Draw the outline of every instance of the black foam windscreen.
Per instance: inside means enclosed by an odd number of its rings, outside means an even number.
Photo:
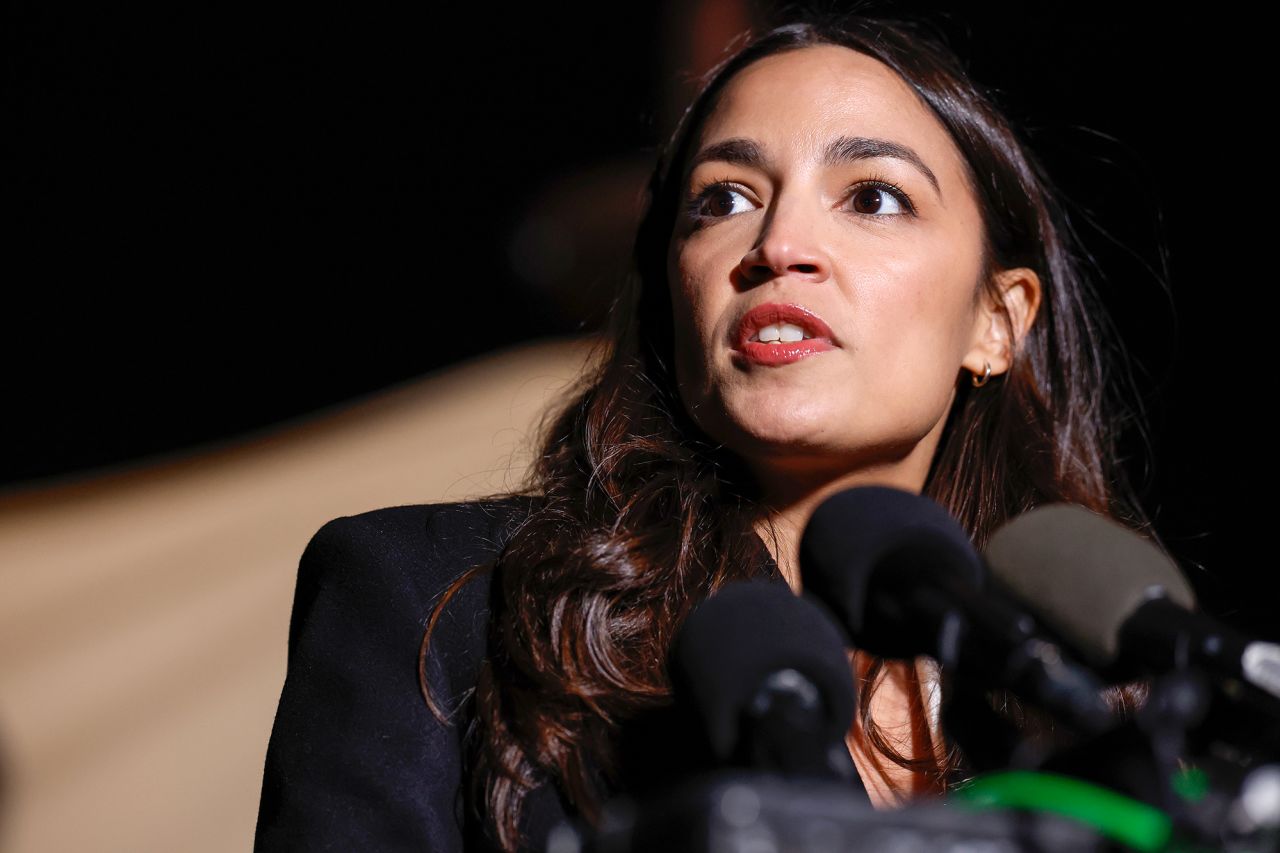
[[[729,583],[696,607],[685,622],[672,645],[671,672],[674,690],[694,707],[718,758],[725,759],[740,742],[742,714],[768,678],[782,671],[795,670],[818,688],[821,701],[821,727],[825,736],[842,741],[852,723],[855,704],[855,685],[840,631],[820,605],[794,593],[787,584],[769,580],[754,580]]]
[[[991,574],[1037,612],[1040,619],[1056,631],[1095,666],[1108,667],[1117,660],[1121,625],[1143,604],[1160,595],[1189,610],[1195,607],[1194,593],[1171,558],[1156,545],[1127,528],[1080,505],[1061,503],[1042,506],[1017,516],[993,534],[984,552]]]
[[[899,614],[875,608],[878,597],[869,595],[873,582],[883,588],[899,584],[908,595],[913,585],[927,581],[921,571],[980,590],[986,577],[984,568],[966,532],[946,510],[928,497],[886,486],[865,486],[842,491],[825,500],[814,512],[801,539],[801,566],[804,589],[825,603],[850,631],[852,643],[874,653],[898,658],[932,653],[931,649],[921,646],[922,635],[910,612]]]

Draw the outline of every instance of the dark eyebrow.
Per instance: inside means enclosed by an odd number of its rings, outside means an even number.
[[[887,157],[901,160],[915,167],[929,181],[940,198],[941,194],[939,182],[934,174],[913,149],[900,143],[882,139],[862,137],[838,137],[827,146],[824,156],[826,165],[839,165],[865,159]],[[730,138],[711,145],[698,152],[690,161],[690,170],[707,161],[720,161],[745,167],[764,168],[765,158],[756,143],[746,138]]]
[[[865,159],[884,157],[899,159],[913,166],[924,175],[932,185],[937,195],[941,197],[939,182],[934,174],[913,149],[903,144],[883,139],[860,137],[839,137],[827,146],[824,159],[827,165],[837,165]]]
[[[742,138],[730,138],[711,145],[698,152],[690,162],[689,171],[706,161],[721,161],[740,166],[759,168],[763,167],[765,160],[759,148],[753,141]]]

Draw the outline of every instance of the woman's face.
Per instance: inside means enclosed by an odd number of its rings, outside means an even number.
[[[982,230],[979,208],[965,179],[962,159],[947,132],[906,83],[878,61],[840,46],[819,46],[773,55],[751,64],[728,83],[697,137],[685,186],[687,205],[677,217],[667,260],[674,313],[677,376],[683,402],[704,432],[747,458],[762,476],[908,466],[887,479],[923,481],[963,368],[982,372],[984,358],[1001,368],[982,345],[992,323],[978,301]],[[798,320],[805,335],[829,338],[829,345],[740,343],[740,327],[748,311],[767,304],[794,306],[822,322]],[[767,311],[759,322],[788,318]],[[797,332],[783,325],[783,340]]]

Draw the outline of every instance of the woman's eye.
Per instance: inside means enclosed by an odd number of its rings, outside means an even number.
[[[868,184],[855,189],[851,196],[852,206],[855,212],[868,215],[899,215],[911,212],[910,204],[891,188],[880,184]]]
[[[728,186],[722,185],[710,188],[703,194],[700,209],[702,215],[714,217],[721,217],[752,210],[752,203],[740,192]]]

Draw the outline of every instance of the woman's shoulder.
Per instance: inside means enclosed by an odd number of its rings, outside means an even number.
[[[403,634],[405,640],[422,637],[433,607],[449,587],[471,567],[493,561],[517,525],[544,498],[520,495],[462,501],[387,506],[330,519],[310,537],[299,564],[289,646],[296,644],[316,601],[325,601],[333,617],[342,619],[360,639],[382,646],[392,631]],[[432,640],[439,652],[428,665],[428,677],[453,691],[468,687],[484,651],[488,609],[489,572],[481,572],[455,592],[443,610]]]
[[[490,545],[498,544],[497,538],[509,532],[513,525],[544,502],[545,498],[534,495],[504,495],[459,501],[390,505],[332,518],[320,527],[315,536],[337,532],[349,535],[360,533],[397,544],[416,544],[432,537],[469,537],[478,541],[491,540]]]
[[[303,566],[312,565],[331,575],[330,582],[357,584],[376,580],[370,574],[379,574],[378,583],[391,583],[420,603],[432,599],[471,564],[494,558],[519,522],[545,500],[537,496],[518,495],[460,501],[386,506],[330,519],[314,532],[304,550]]]
[[[420,650],[432,607],[452,582],[473,566],[491,560],[539,498],[508,497],[444,503],[387,506],[328,520],[312,536],[301,556],[289,629],[287,671],[266,757],[255,849],[463,849],[463,818],[458,805],[463,776],[460,726],[441,724],[424,704],[419,677]],[[473,686],[485,651],[488,621],[488,572],[459,588],[440,616],[422,672],[438,705],[452,716]]]
[[[434,526],[454,533],[469,530],[478,534],[496,531],[534,510],[546,500],[543,496],[519,494],[491,496],[459,501],[395,505],[389,505],[335,518],[324,525],[347,522],[357,522],[388,534],[411,535],[422,530],[424,526]]]

